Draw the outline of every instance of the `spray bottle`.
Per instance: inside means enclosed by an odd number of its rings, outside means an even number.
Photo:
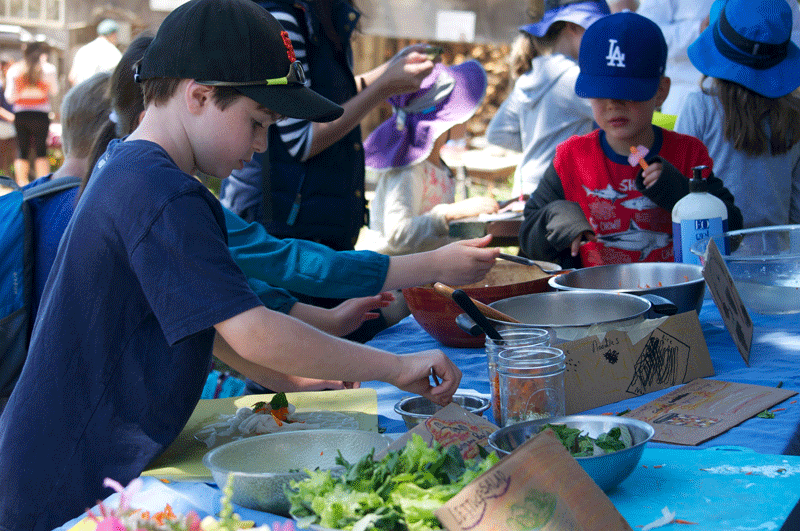
[[[677,202],[672,210],[674,261],[688,263],[700,264],[700,259],[689,250],[695,242],[727,231],[728,217],[726,205],[722,200],[708,193],[708,183],[702,176],[702,172],[708,166],[698,166],[693,168],[693,177],[690,181],[690,193]]]

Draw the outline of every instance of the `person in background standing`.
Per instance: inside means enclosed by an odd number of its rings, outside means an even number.
[[[715,173],[733,194],[743,215],[745,228],[800,223],[800,97],[794,92],[800,85],[800,48],[790,40],[793,13],[782,0],[731,0],[714,2],[711,14],[711,24],[688,49],[688,55],[693,65],[704,75],[702,92],[689,93],[679,113],[675,130],[699,138],[707,147],[715,165]]]
[[[514,196],[532,194],[551,162],[558,144],[572,136],[589,133],[595,127],[591,106],[588,100],[575,95],[574,85],[580,70],[577,63],[583,34],[590,25],[611,13],[605,0],[580,1],[566,0],[549,0],[544,3],[546,11],[540,20],[518,28],[527,37],[533,50],[531,62],[528,70],[519,77],[511,94],[501,105],[488,125],[486,136],[489,143],[524,153],[515,173],[512,192]]]
[[[29,160],[31,148],[35,150],[35,159],[34,168],[36,177],[41,177],[51,172],[47,154],[47,139],[50,123],[50,113],[52,109],[52,99],[57,95],[58,87],[55,66],[46,60],[49,47],[44,41],[27,42],[23,47],[23,60],[14,64],[9,68],[5,90],[5,97],[12,105],[18,148],[17,157],[14,163],[15,179],[21,187],[29,182],[30,165]]]
[[[688,93],[700,90],[699,83],[702,74],[692,65],[687,54],[688,46],[697,39],[700,34],[709,25],[709,15],[713,0],[641,0],[637,13],[649,18],[661,27],[669,49],[666,74],[672,81],[669,95],[661,107],[661,113],[677,115]],[[797,0],[786,0],[791,8],[794,21],[792,29],[792,41],[800,45],[800,11]]]
[[[119,27],[118,23],[111,19],[105,19],[97,25],[97,38],[81,47],[75,54],[68,77],[69,81],[73,86],[100,72],[111,72],[119,61],[122,55],[117,46]]]
[[[417,90],[422,80],[432,71],[434,63],[430,57],[419,52],[422,46],[405,50],[375,69],[356,77],[353,72],[353,55],[351,43],[360,15],[350,1],[263,0],[256,2],[277,18],[287,32],[311,88],[345,108],[344,115],[329,123],[312,123],[306,120],[285,119],[270,129],[267,153],[257,155],[244,169],[235,171],[223,182],[220,195],[223,204],[248,221],[261,221],[273,236],[305,239],[322,243],[336,250],[352,250],[362,226],[366,224],[365,171],[360,122],[366,114],[390,96]]]
[[[0,172],[4,173],[9,169],[15,158],[16,154],[15,129],[13,124],[14,120],[13,106],[5,99],[6,75],[9,68],[14,62],[13,58],[6,52],[0,55]]]

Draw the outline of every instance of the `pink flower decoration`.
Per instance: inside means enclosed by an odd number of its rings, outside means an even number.
[[[127,531],[125,526],[115,517],[111,516],[104,519],[98,523],[96,530],[99,531]]]

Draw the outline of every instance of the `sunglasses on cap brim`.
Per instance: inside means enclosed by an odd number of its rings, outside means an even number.
[[[209,86],[228,86],[232,87],[241,86],[270,85],[305,85],[306,81],[306,77],[302,66],[299,61],[295,61],[290,64],[288,75],[281,77],[262,80],[246,81],[224,81],[202,80],[196,80],[197,83]],[[140,71],[141,63],[137,62],[134,68],[134,79],[137,83],[141,81]]]
[[[240,86],[269,85],[305,85],[306,79],[302,65],[299,61],[295,61],[290,64],[288,75],[282,77],[262,80],[246,81],[215,81],[197,80],[197,83],[210,86],[229,86],[233,87]]]

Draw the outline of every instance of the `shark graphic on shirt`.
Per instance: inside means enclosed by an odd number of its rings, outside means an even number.
[[[628,230],[621,232],[608,234],[598,235],[598,239],[606,245],[612,247],[629,251],[640,251],[639,261],[643,261],[654,250],[665,247],[670,243],[671,239],[670,235],[662,232],[653,231],[641,228],[632,219]]]
[[[640,196],[638,197],[621,202],[621,206],[633,210],[642,211],[651,209],[659,207],[649,198],[645,196]]]
[[[613,204],[618,199],[622,198],[627,197],[627,194],[622,193],[616,190],[609,184],[603,189],[598,189],[592,190],[586,186],[582,185],[587,195],[596,197],[608,200]]]

